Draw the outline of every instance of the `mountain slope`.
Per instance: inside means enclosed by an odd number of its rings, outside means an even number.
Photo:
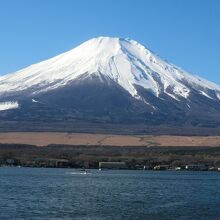
[[[42,126],[43,122],[77,122],[121,124],[133,124],[145,126],[202,127],[213,127],[218,128],[220,124],[220,86],[188,73],[172,64],[165,61],[146,48],[135,41],[126,39],[103,37],[92,39],[65,53],[50,59],[31,66],[17,72],[0,77],[0,119],[4,121],[27,121],[31,123],[42,121],[38,129]],[[52,129],[49,124],[48,130]]]

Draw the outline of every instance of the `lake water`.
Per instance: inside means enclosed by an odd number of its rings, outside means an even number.
[[[6,168],[2,167],[0,170],[0,219],[68,219],[97,220],[106,219],[111,220],[118,219],[129,219],[133,220],[138,219],[161,220],[165,219],[170,220],[174,219],[195,220],[214,220],[220,219],[220,173],[212,172],[196,172],[152,171],[104,171],[90,170],[87,175],[77,170],[69,169],[24,168]]]

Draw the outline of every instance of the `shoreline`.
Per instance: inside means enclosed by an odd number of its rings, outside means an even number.
[[[143,170],[145,169],[104,169],[100,170],[99,168],[85,168],[87,169],[82,168],[66,167],[43,167],[25,166],[16,166],[0,165],[0,168],[16,168],[20,169],[25,168],[44,169],[65,169],[72,170],[76,171],[80,173],[86,171],[91,171],[93,170],[99,172],[117,171],[132,171],[149,172],[173,172],[177,173],[198,172],[209,172],[220,173],[220,170],[208,170],[210,169],[204,170],[191,170],[183,169],[179,170],[171,169],[163,170],[147,169]]]
[[[12,144],[0,144],[0,165],[39,167],[61,167],[66,168],[66,167],[87,169],[92,168],[99,168],[101,162],[116,163],[124,163],[123,165],[127,169],[156,169],[160,170],[175,169],[184,169],[189,166],[193,169],[212,169],[212,170],[220,168],[220,147],[161,147],[125,146],[115,147],[117,146],[104,146],[96,145],[98,146],[78,145],[50,145],[42,147],[32,145]],[[115,168],[114,163],[112,168]]]

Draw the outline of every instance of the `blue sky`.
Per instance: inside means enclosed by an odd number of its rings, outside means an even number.
[[[164,58],[188,71],[220,84],[220,7],[220,0],[18,0],[0,0],[0,75],[15,71],[32,64],[54,56],[66,51],[91,38],[99,36],[109,36],[128,37],[138,41]]]

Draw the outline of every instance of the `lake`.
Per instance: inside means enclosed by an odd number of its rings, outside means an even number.
[[[107,171],[89,170],[86,175],[83,171],[71,169],[27,168],[18,168],[0,167],[0,219],[65,219],[100,220],[104,219],[111,220],[131,219],[168,220],[176,219],[185,220],[214,220],[220,219],[220,173],[214,172],[160,171],[141,171],[111,170]]]

